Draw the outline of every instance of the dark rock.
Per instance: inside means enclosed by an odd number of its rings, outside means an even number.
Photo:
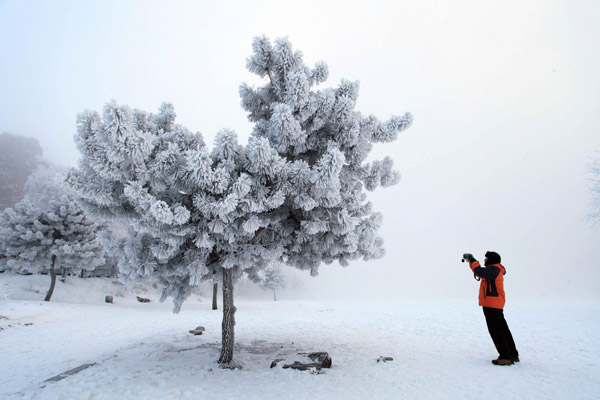
[[[106,296],[105,298],[105,302],[107,303],[111,303],[112,305],[113,301],[113,296]]]
[[[395,360],[391,357],[387,356],[380,356],[377,360],[377,362],[385,362],[392,361]]]
[[[312,368],[321,369],[318,363],[304,363],[297,361],[296,361],[292,364],[287,364],[283,365],[284,370],[289,368],[302,371],[305,371]]]
[[[284,359],[277,359],[275,360],[271,363],[270,368],[272,368],[276,367],[279,362],[284,361]]]
[[[313,353],[298,353],[302,358],[301,362],[297,360],[290,364],[284,364],[281,368],[287,369],[289,368],[304,371],[311,369],[315,369],[319,371],[324,368],[331,368],[332,362],[331,358],[327,352],[317,352]],[[277,359],[272,362],[271,368],[275,367],[281,361],[285,361],[282,359]]]
[[[202,335],[205,330],[206,329],[202,326],[198,326],[194,329],[188,332],[194,335]]]
[[[332,359],[331,358],[327,352],[318,352],[314,353],[308,354],[308,356],[311,360],[320,364],[321,364],[322,368],[331,368],[332,363]]]
[[[144,298],[137,296],[136,297],[138,301],[139,302],[143,303],[147,303],[151,302],[151,300],[147,298]]]
[[[56,376],[50,378],[45,381],[46,382],[54,382],[59,381],[84,370],[95,365],[97,363],[90,363],[86,364],[83,364],[77,367],[70,370],[64,372]]]

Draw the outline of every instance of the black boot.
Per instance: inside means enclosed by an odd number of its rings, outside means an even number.
[[[506,366],[515,364],[514,363],[514,360],[511,358],[504,358],[498,357],[497,359],[493,360],[492,361],[493,364],[496,365]]]

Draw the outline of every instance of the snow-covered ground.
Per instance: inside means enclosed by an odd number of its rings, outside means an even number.
[[[69,278],[65,284],[59,282],[52,302],[42,302],[49,278],[38,276],[26,277],[0,274],[0,399],[305,399],[600,399],[600,308],[597,302],[546,303],[518,302],[509,305],[505,311],[521,356],[521,363],[508,367],[493,366],[490,362],[496,355],[486,329],[482,312],[475,302],[444,301],[414,302],[353,301],[260,301],[237,298],[236,361],[244,367],[240,370],[222,370],[215,362],[219,355],[221,311],[211,311],[209,297],[193,295],[184,305],[180,314],[172,314],[170,302],[159,304],[157,291],[150,288],[126,288],[107,279],[87,279]],[[328,351],[334,366],[321,374],[269,367],[275,358],[291,358],[299,351]],[[95,365],[57,382],[44,382],[49,378],[86,363]],[[203,336],[192,336],[187,331],[201,324],[207,329]],[[137,303],[135,295],[152,298],[152,303]],[[114,295],[114,304],[103,303],[106,294]],[[392,362],[376,362],[380,356],[394,357]]]

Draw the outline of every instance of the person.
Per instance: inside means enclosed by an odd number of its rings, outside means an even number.
[[[519,362],[519,354],[517,350],[510,330],[504,316],[503,310],[505,303],[505,295],[503,282],[506,269],[501,263],[501,258],[499,254],[489,250],[485,255],[484,267],[469,253],[463,255],[463,259],[467,261],[476,278],[480,280],[479,305],[483,307],[483,311],[486,321],[489,333],[496,348],[499,354],[498,358],[491,362],[496,365],[512,365],[516,362]]]

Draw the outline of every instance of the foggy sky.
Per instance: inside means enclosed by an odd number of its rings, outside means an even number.
[[[0,131],[38,138],[48,159],[74,167],[79,156],[73,143],[76,115],[85,109],[100,110],[110,100],[155,113],[163,100],[173,103],[179,124],[203,133],[209,143],[220,128],[234,128],[244,144],[252,128],[240,106],[238,87],[241,82],[258,83],[257,78],[246,71],[245,64],[254,35],[288,36],[295,49],[301,49],[309,66],[322,59],[329,64],[330,79],[319,87],[337,86],[341,78],[361,81],[357,110],[384,119],[410,110],[416,121],[395,143],[376,146],[375,157],[391,156],[403,177],[399,185],[371,193],[375,208],[383,213],[386,256],[380,260],[353,263],[345,269],[336,264],[322,267],[318,279],[303,278],[300,287],[311,296],[422,298],[457,297],[476,301],[477,285],[465,264],[459,263],[462,252],[470,251],[481,261],[486,250],[499,251],[507,268],[506,284],[508,301],[512,298],[600,298],[600,232],[584,220],[589,210],[589,160],[600,157],[600,3],[593,1],[424,2],[408,1],[84,1],[0,1]]]

